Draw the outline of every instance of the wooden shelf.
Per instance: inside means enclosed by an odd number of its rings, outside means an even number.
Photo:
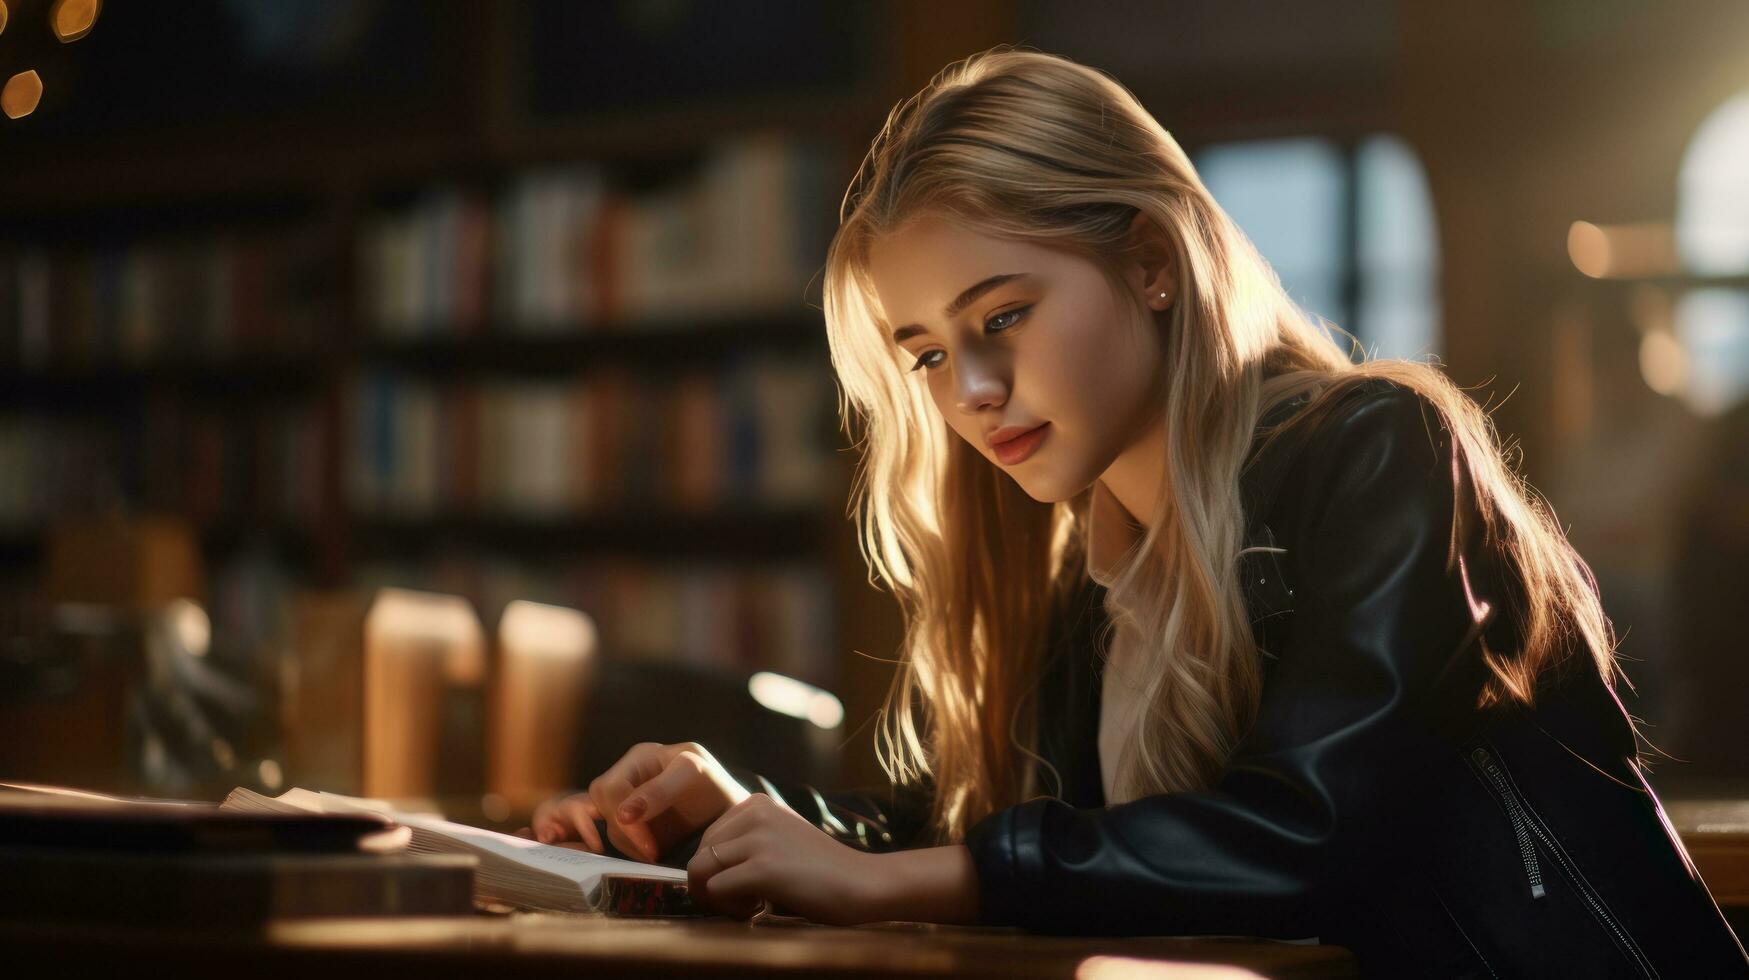
[[[309,529],[299,525],[274,522],[252,523],[229,518],[203,527],[200,531],[200,546],[209,557],[233,554],[252,544],[265,543],[279,556],[301,562],[310,557],[313,535]],[[42,528],[35,531],[13,527],[0,531],[0,565],[16,565],[34,563],[45,558],[45,542],[49,522],[45,521]]]
[[[823,355],[826,349],[824,325],[819,314],[802,310],[661,317],[620,324],[581,325],[547,333],[490,332],[476,335],[437,334],[406,339],[374,337],[361,344],[360,361],[370,367],[403,369],[425,373],[464,373],[565,374],[592,367],[595,362],[686,364],[716,361],[732,355],[752,351],[800,350]]]
[[[156,387],[170,386],[213,395],[257,397],[306,392],[335,360],[332,355],[310,353],[201,358],[180,358],[135,362],[98,362],[56,365],[44,368],[27,368],[15,365],[0,366],[0,408],[37,408],[68,404],[105,405],[129,401]]]
[[[819,507],[800,506],[729,508],[693,512],[644,508],[595,514],[537,517],[502,514],[447,514],[419,517],[354,514],[346,520],[350,548],[359,559],[413,558],[455,552],[546,560],[609,555],[673,559],[723,559],[741,562],[816,558],[823,536],[824,511]],[[231,555],[252,544],[265,543],[280,556],[300,562],[309,558],[314,547],[314,531],[301,525],[267,522],[259,524],[228,518],[200,529],[201,547],[210,555]],[[42,559],[44,531],[33,532],[15,528],[0,532],[0,565],[18,565]]]
[[[659,558],[713,558],[737,561],[810,558],[818,552],[824,514],[819,507],[797,506],[784,508],[751,508],[694,512],[632,509],[596,516],[540,518],[505,515],[445,515],[428,518],[355,517],[350,526],[352,546],[358,557],[380,558],[459,551],[475,554],[507,553],[523,557],[558,559],[573,555],[622,555]]]
[[[0,409],[43,408],[69,404],[102,406],[126,403],[155,388],[167,386],[215,396],[258,398],[307,393],[336,369],[352,365],[428,374],[477,376],[484,374],[546,375],[571,374],[605,362],[659,366],[709,364],[743,353],[797,351],[824,357],[826,347],[824,326],[818,313],[804,310],[676,315],[615,324],[577,325],[542,333],[498,331],[468,335],[437,331],[407,339],[375,337],[321,351],[60,364],[40,368],[0,365]]]
[[[362,200],[376,193],[404,191],[448,180],[481,181],[543,165],[586,159],[612,163],[696,153],[729,136],[757,128],[845,137],[855,129],[848,121],[876,118],[869,99],[837,96],[775,99],[756,105],[677,107],[654,117],[645,112],[627,112],[524,128],[484,141],[458,140],[454,133],[428,128],[363,131],[345,125],[283,133],[301,144],[296,153],[286,153],[278,126],[238,127],[193,138],[134,136],[129,169],[119,172],[106,152],[112,141],[96,139],[53,141],[16,146],[0,179],[0,197],[11,217],[62,220],[70,215],[145,207],[224,206],[240,210],[252,202]]]
[[[1705,289],[1749,289],[1749,272],[1734,274],[1682,274],[1640,277],[1583,277],[1583,281],[1600,284],[1617,284],[1626,286],[1647,285],[1682,291]]]

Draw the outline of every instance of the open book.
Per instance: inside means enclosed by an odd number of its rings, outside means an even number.
[[[415,853],[470,854],[480,859],[475,876],[475,899],[532,910],[587,911],[602,909],[604,898],[602,880],[605,875],[626,875],[684,883],[688,878],[685,870],[615,858],[580,850],[543,844],[532,840],[447,821],[437,817],[395,811],[385,802],[294,788],[274,798],[239,787],[227,796],[220,808],[239,812],[372,814],[412,830],[408,849]]]

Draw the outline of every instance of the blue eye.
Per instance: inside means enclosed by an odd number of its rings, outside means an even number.
[[[993,315],[985,323],[986,332],[999,333],[1013,329],[1032,307],[1024,306]],[[932,350],[921,355],[910,370],[914,372],[920,369],[928,369],[940,366],[941,360],[932,361],[928,359],[934,355],[946,353],[939,350]],[[1008,317],[1015,318],[999,327],[991,326]]]
[[[1001,332],[1012,328],[1024,314],[1030,310],[1030,306],[1025,306],[1006,311],[993,315],[985,324],[987,330],[991,332]],[[992,329],[991,325],[1005,317],[1014,316],[1016,319],[1005,326]]]

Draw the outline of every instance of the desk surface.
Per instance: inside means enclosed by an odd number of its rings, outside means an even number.
[[[1669,819],[1682,838],[1698,870],[1718,904],[1726,910],[1749,908],[1749,800],[1733,799],[1677,799],[1664,802]]]
[[[0,924],[0,949],[11,963],[18,954],[49,953],[59,968],[77,976],[91,966],[120,975],[243,976],[298,975],[328,980],[367,977],[540,976],[600,974],[619,976],[945,976],[1125,978],[1186,977],[1354,977],[1353,956],[1338,947],[1234,939],[1042,937],[1004,930],[893,922],[845,929],[785,919],[754,924],[725,919],[634,919],[546,914],[436,918],[309,920],[271,924],[264,933],[248,935]]]

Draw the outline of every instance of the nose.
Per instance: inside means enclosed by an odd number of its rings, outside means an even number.
[[[976,413],[986,408],[999,406],[1005,403],[1008,383],[1001,371],[981,357],[962,350],[956,366],[955,377],[955,394],[957,407],[964,413]]]

